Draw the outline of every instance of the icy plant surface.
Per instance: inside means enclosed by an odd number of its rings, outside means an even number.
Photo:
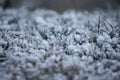
[[[102,11],[100,10],[92,12],[91,13],[86,11],[82,12],[72,11],[67,11],[62,14],[59,14],[51,10],[42,10],[30,11],[23,9],[12,9],[4,10],[0,9],[0,80],[120,80],[120,14],[120,10],[116,11]]]

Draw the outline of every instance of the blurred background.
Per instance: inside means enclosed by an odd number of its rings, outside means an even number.
[[[97,8],[108,9],[106,8],[111,8],[115,9],[118,8],[119,4],[120,6],[120,0],[0,0],[0,6],[5,9],[8,8],[18,8],[23,7],[27,8],[31,10],[33,10],[37,8],[39,8],[52,9],[57,11],[60,12],[70,9],[82,10],[86,9],[84,10],[88,9],[86,10],[92,10]]]

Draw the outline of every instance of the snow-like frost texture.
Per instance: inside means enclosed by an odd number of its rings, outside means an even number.
[[[111,10],[107,12],[100,10],[98,10],[91,12],[84,11],[82,12],[71,10],[72,11],[67,11],[61,14],[51,10],[40,10],[30,11],[22,8],[20,9],[12,9],[2,10],[0,7],[0,80],[120,80],[120,14],[120,10],[115,11]]]

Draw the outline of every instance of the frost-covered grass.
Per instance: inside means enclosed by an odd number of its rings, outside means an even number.
[[[120,14],[120,10],[115,11],[111,10],[107,11],[98,10],[91,12],[84,11],[84,12],[71,11],[67,11],[62,14],[58,14],[57,12],[50,10],[40,10],[30,11],[23,9],[12,9],[4,10],[0,9],[0,80],[120,80]]]

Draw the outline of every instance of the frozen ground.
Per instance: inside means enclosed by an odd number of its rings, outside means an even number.
[[[67,11],[62,14],[59,14],[51,10],[42,10],[30,11],[23,9],[12,9],[4,10],[0,9],[0,80],[120,80],[120,14],[120,10],[115,11],[111,10],[106,11],[99,10],[91,12],[84,11],[84,12],[71,11]]]

